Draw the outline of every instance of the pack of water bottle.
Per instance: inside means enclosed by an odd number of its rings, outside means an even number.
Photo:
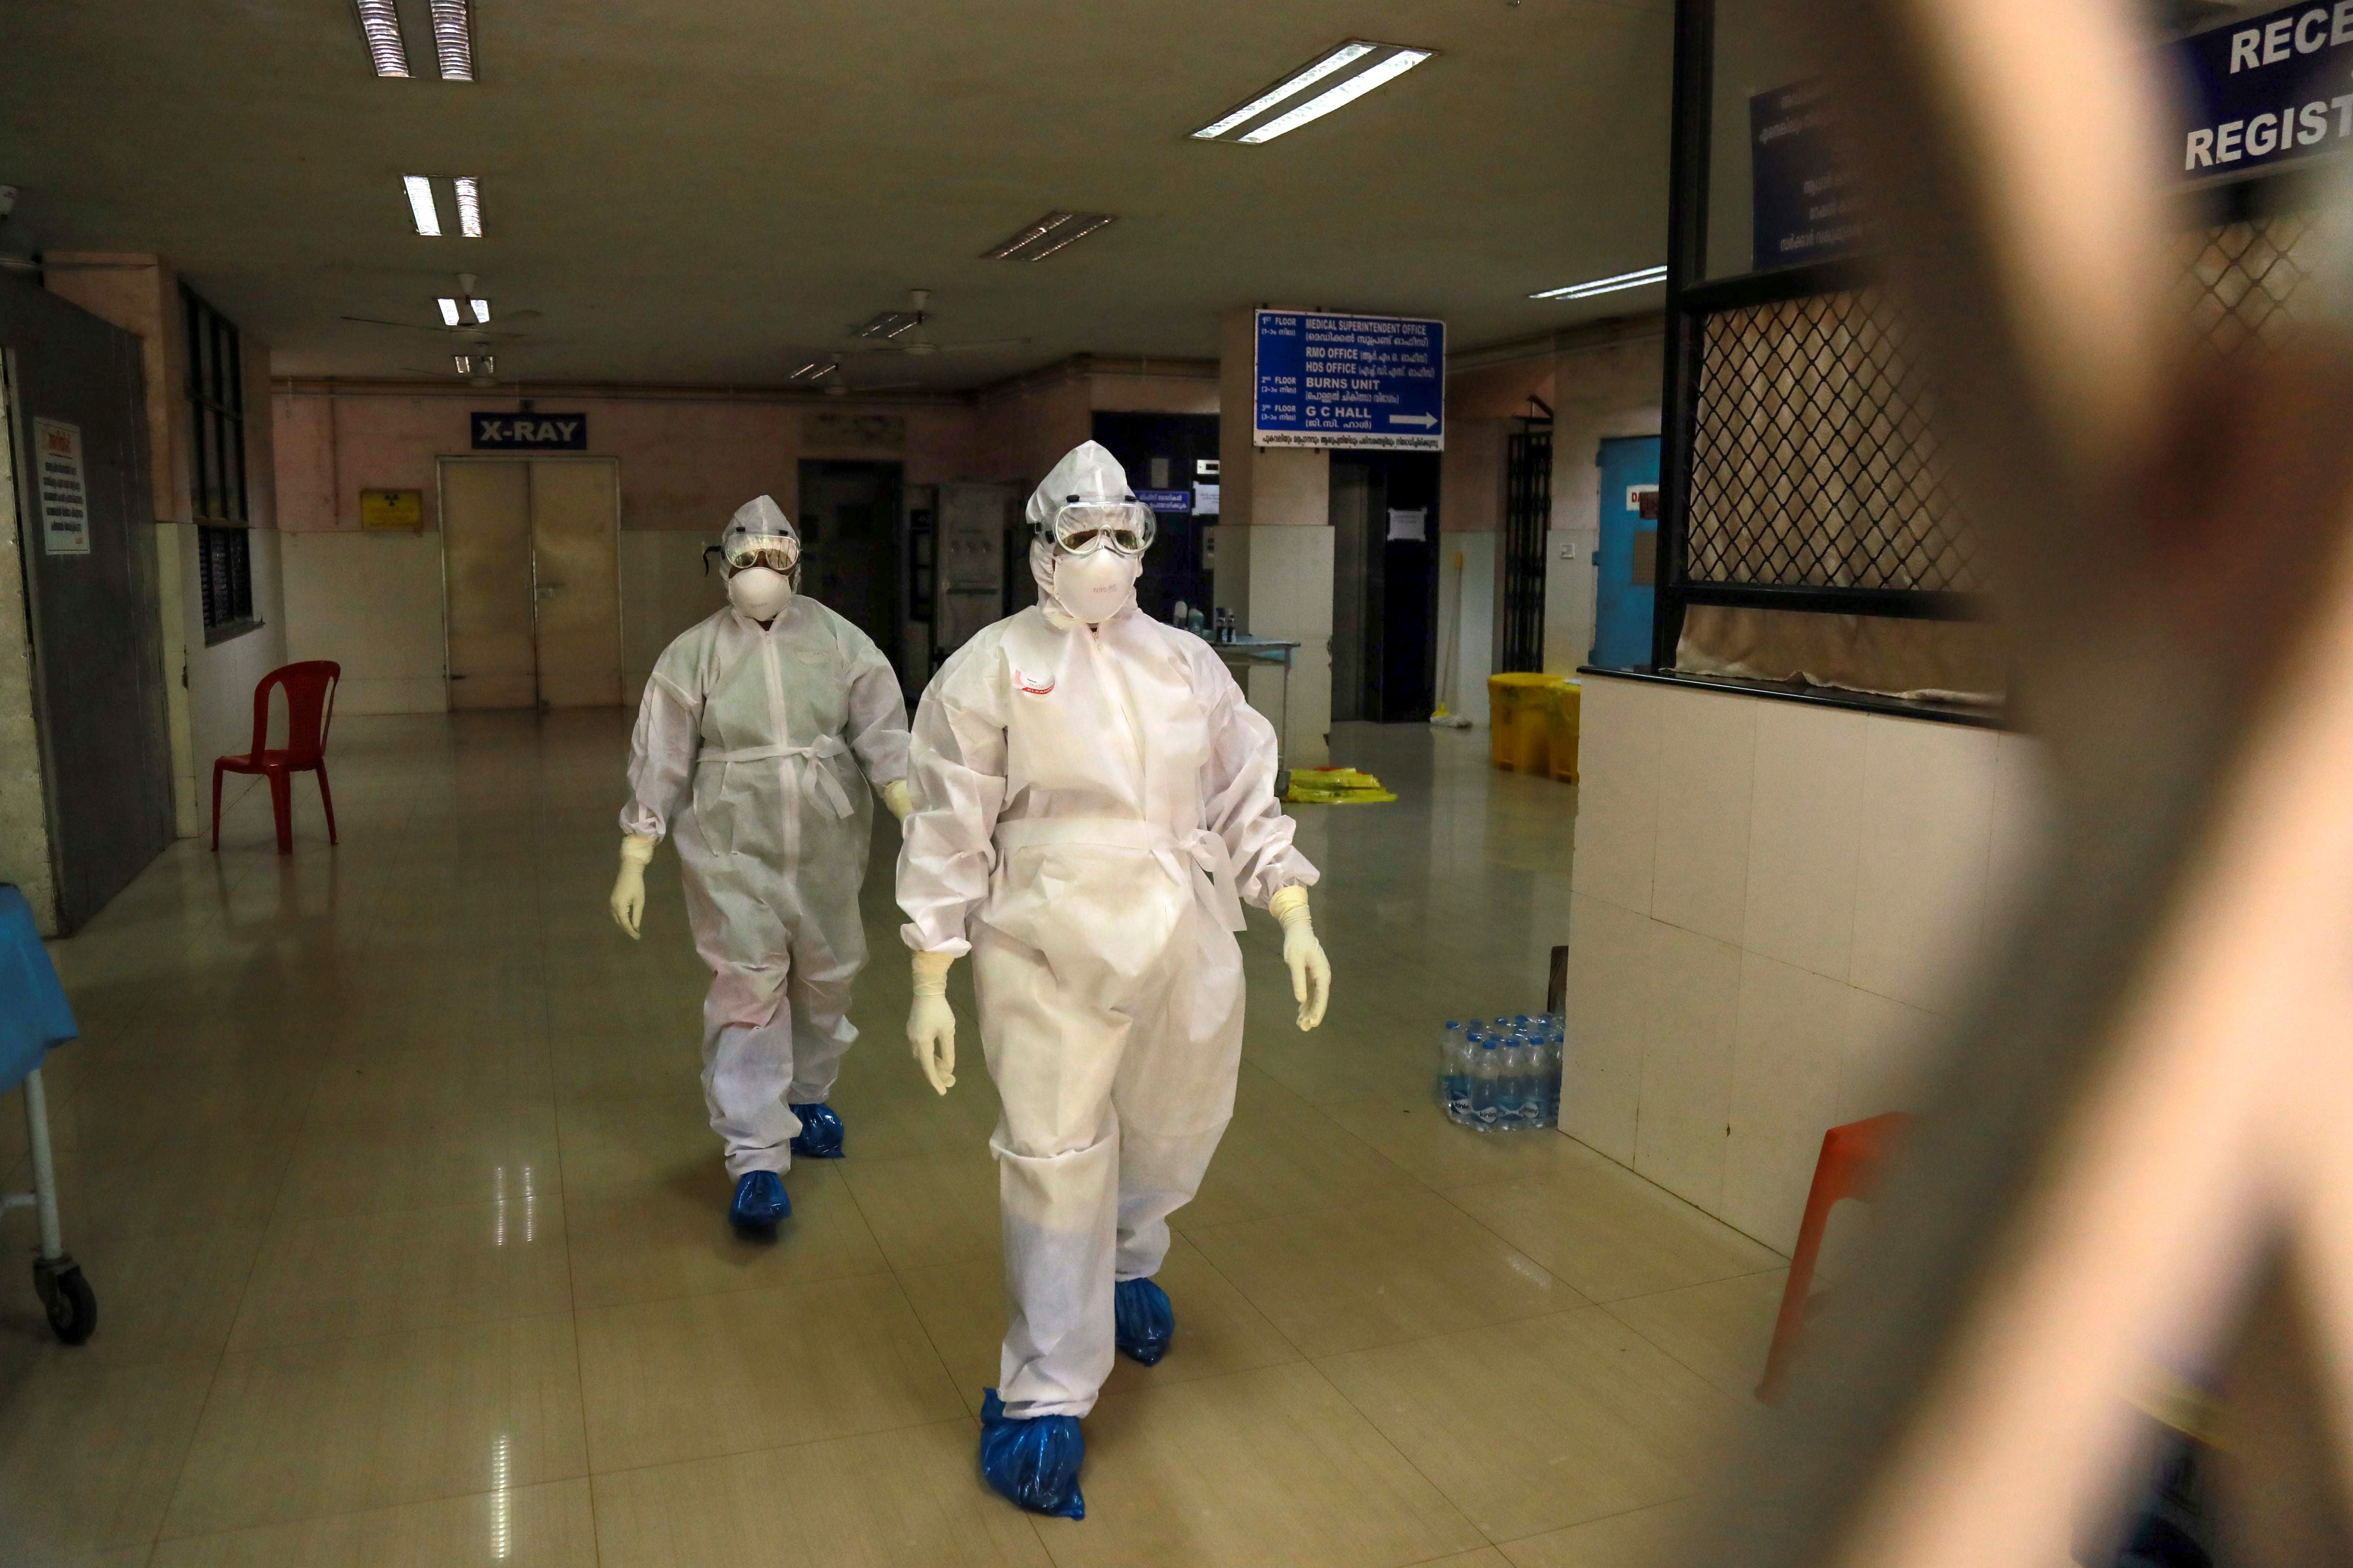
[[[1565,1022],[1558,1015],[1547,1014],[1447,1022],[1441,1046],[1436,1097],[1452,1121],[1482,1131],[1505,1131],[1558,1125],[1566,1035]]]

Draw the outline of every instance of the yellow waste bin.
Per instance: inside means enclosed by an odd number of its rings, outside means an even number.
[[[1491,756],[1495,766],[1525,773],[1546,773],[1567,782],[1576,783],[1581,686],[1569,678],[1529,672],[1494,674],[1488,679],[1491,710]]]

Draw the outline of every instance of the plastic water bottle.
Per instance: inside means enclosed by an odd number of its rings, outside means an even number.
[[[1472,1079],[1472,1123],[1482,1131],[1496,1131],[1501,1124],[1504,1061],[1501,1037],[1482,1031],[1477,1035]]]
[[[1541,1035],[1531,1026],[1515,1032],[1513,1051],[1516,1091],[1513,1106],[1513,1125],[1521,1129],[1541,1126],[1545,1090],[1546,1054]]]
[[[1558,1127],[1565,1060],[1565,1023],[1557,1015],[1546,1015],[1546,1027],[1545,1037],[1545,1072],[1541,1126]]]
[[[1468,1121],[1471,1099],[1472,1057],[1468,1026],[1460,1021],[1448,1021],[1442,1039],[1438,1083],[1438,1100],[1451,1120]]]

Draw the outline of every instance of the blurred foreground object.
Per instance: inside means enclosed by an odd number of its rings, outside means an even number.
[[[2121,1518],[2155,1460],[2129,1397],[2148,1364],[2220,1380],[2225,1418],[2214,1479],[2227,1560],[2238,1565],[2353,1562],[2346,1445],[2353,1407],[2353,560],[2348,559],[2353,363],[2341,315],[2328,310],[2263,355],[2194,353],[2189,324],[2168,301],[2163,89],[2136,9],[2117,0],[1824,0],[1813,12],[1880,223],[1881,257],[1937,397],[1954,482],[1984,535],[2003,616],[2017,627],[2016,721],[2048,742],[2060,796],[2052,862],[1953,1035],[1943,1093],[1906,1138],[1864,1253],[1738,1485],[1711,1563],[1965,1568],[2075,1561],[2078,1516]],[[2346,268],[2341,235],[2321,236],[2316,280],[2334,297]],[[1684,5],[1678,47],[1705,37],[1707,5]]]

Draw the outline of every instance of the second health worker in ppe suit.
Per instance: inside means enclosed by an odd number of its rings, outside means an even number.
[[[971,952],[983,1047],[1003,1106],[991,1145],[997,1163],[1011,1322],[983,1419],[982,1471],[998,1491],[1036,1510],[1081,1518],[1079,1428],[1119,1352],[1155,1363],[1174,1332],[1173,1304],[1153,1279],[1169,1245],[1168,1215],[1194,1195],[1233,1109],[1242,1031],[1241,902],[1268,906],[1282,921],[1302,1029],[1321,1020],[1330,972],[1308,921],[1305,888],[1317,878],[1275,797],[1276,739],[1206,641],[1142,615],[1134,592],[1154,522],[1109,451],[1090,441],[1065,457],[1028,502],[1040,603],[976,634],[943,668],[920,702],[910,755],[914,809],[905,824],[897,885],[916,977],[909,1032],[919,1063],[941,1093],[953,1082],[955,1027],[944,980],[955,957]]]
[[[741,1232],[767,1237],[791,1210],[781,1180],[792,1155],[839,1157],[845,1134],[827,1099],[856,1030],[846,1017],[853,979],[867,957],[858,899],[869,856],[872,784],[899,816],[905,816],[907,717],[894,671],[869,637],[824,605],[797,595],[799,537],[774,500],[763,495],[737,510],[721,539],[729,605],[674,640],[657,661],[639,707],[629,769],[631,798],[622,813],[622,866],[610,900],[615,919],[636,938],[643,909],[643,868],[665,835],[678,848],[695,948],[714,974],[703,1006],[702,1079],[712,1127],[724,1142],[727,1171],[737,1181],[729,1217]]]

